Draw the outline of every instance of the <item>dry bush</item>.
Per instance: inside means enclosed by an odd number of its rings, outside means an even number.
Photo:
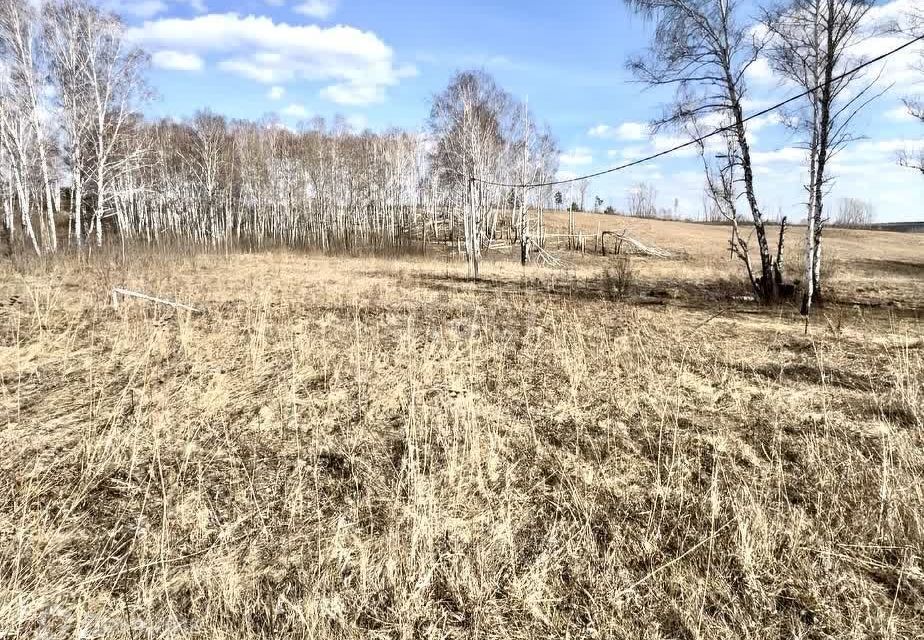
[[[0,308],[0,630],[15,638],[311,637],[316,638],[641,638],[920,637],[924,631],[924,526],[921,327],[918,320],[867,316],[844,327],[838,341],[773,312],[723,314],[669,305],[656,308],[601,301],[592,276],[565,286],[518,288],[520,266],[485,264],[485,283],[466,281],[460,264],[309,257],[276,253],[128,264],[120,284],[205,307],[209,313],[196,317],[131,301],[111,310],[91,269],[63,261],[0,281],[0,302],[19,295],[22,302]],[[548,271],[528,275],[555,284]]]
[[[606,295],[612,298],[622,298],[630,295],[634,288],[635,282],[635,277],[633,265],[631,257],[623,255],[618,255],[611,261],[611,265],[605,268],[603,274],[603,284]]]

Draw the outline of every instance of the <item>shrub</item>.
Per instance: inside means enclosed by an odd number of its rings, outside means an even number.
[[[630,294],[634,286],[634,270],[630,256],[617,256],[612,265],[604,270],[604,286],[607,297],[618,299],[623,298]]]

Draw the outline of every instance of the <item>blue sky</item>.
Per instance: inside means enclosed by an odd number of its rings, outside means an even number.
[[[161,97],[148,109],[152,116],[187,117],[204,106],[233,117],[257,118],[273,112],[289,125],[317,115],[329,118],[341,113],[357,127],[420,129],[428,113],[428,98],[445,86],[454,70],[484,67],[509,93],[528,102],[535,115],[550,124],[563,150],[561,175],[586,174],[669,146],[680,139],[667,133],[650,137],[645,126],[668,96],[636,85],[624,68],[626,57],[645,47],[651,27],[627,12],[620,0],[591,0],[569,3],[547,0],[451,0],[105,0],[131,24],[130,36],[153,54],[152,83]],[[856,131],[866,136],[842,154],[833,167],[839,177],[830,198],[857,197],[873,202],[881,220],[924,219],[924,178],[895,164],[898,150],[919,144],[924,130],[901,110],[900,96],[923,91],[920,72],[910,70],[922,48],[892,58],[883,71],[882,84],[897,84],[857,121]],[[752,127],[758,175],[757,193],[766,211],[800,218],[804,198],[799,177],[800,156],[791,133],[770,117]],[[589,192],[620,208],[628,190],[641,180],[655,185],[661,207],[673,208],[675,197],[682,214],[701,210],[702,173],[696,156],[680,154],[633,170],[595,180]],[[795,91],[781,84],[763,64],[749,76],[752,109]],[[882,2],[875,18],[895,17],[918,0]],[[875,55],[896,45],[899,41],[877,37],[863,42],[861,54]]]

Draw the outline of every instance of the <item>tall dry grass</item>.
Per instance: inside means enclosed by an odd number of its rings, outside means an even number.
[[[420,259],[392,261],[267,253],[82,263],[66,260],[1,274],[0,336],[0,632],[11,638],[495,637],[500,638],[916,638],[924,635],[924,397],[921,320],[857,307],[828,307],[807,335],[791,310],[670,299],[660,306],[638,305],[632,295],[609,295],[602,268],[581,267],[564,273],[486,263],[484,282],[465,281],[461,264]],[[115,283],[195,304],[207,313],[193,316],[135,301],[111,309],[107,292]],[[633,266],[644,290],[646,262]]]

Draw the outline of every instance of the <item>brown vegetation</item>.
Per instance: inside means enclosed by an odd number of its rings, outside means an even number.
[[[924,357],[920,316],[922,255],[917,236],[831,230],[832,288],[844,299],[866,295],[869,304],[898,299],[902,309],[828,303],[806,333],[795,306],[764,308],[709,289],[709,283],[741,283],[737,263],[727,256],[727,228],[643,220],[617,220],[642,239],[695,257],[679,260],[609,258],[561,256],[577,264],[565,270],[522,268],[513,260],[485,261],[480,282],[466,280],[464,263],[438,258],[392,260],[309,256],[293,253],[134,257],[0,265],[0,632],[14,638],[345,637],[651,638],[834,637],[916,638],[924,634]],[[128,298],[115,310],[108,300],[115,285],[204,307],[198,316]],[[629,288],[613,293],[604,274],[606,269]]]
[[[864,306],[896,306],[908,309],[920,308],[924,299],[924,234],[830,228],[826,232],[826,254],[832,261],[824,269],[828,297],[843,303],[858,303]],[[648,260],[638,275],[651,286],[670,285],[689,291],[694,298],[721,282],[724,290],[730,287],[748,292],[739,270],[729,258],[730,226],[596,214],[581,214],[576,221],[576,232],[588,236],[585,244],[589,252],[594,249],[594,238],[602,231],[625,232],[647,244],[665,249],[686,259],[679,261]],[[783,270],[791,280],[800,279],[802,264],[798,254],[799,246],[795,243],[786,254]],[[553,212],[544,214],[545,225],[550,234],[560,233],[568,227],[568,213]],[[790,230],[800,235],[805,229],[791,225]],[[768,225],[768,233],[776,236],[776,227]]]

